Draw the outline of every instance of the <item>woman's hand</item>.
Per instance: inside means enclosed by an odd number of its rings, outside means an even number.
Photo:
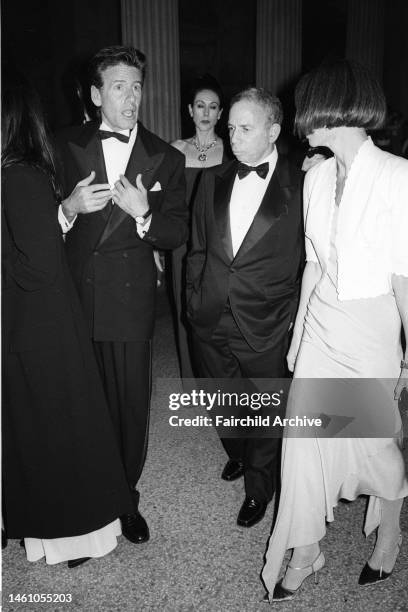
[[[301,334],[294,331],[292,339],[286,359],[287,359],[287,363],[289,371],[293,373],[294,369],[300,345],[301,339]]]
[[[394,391],[394,398],[395,400],[399,400],[404,389],[405,389],[408,394],[408,371],[406,368],[402,368],[401,371],[397,384]]]
[[[398,310],[400,314],[402,326],[406,340],[408,337],[408,276],[393,274],[391,278],[392,286],[394,293]],[[404,389],[408,392],[408,369],[404,367],[405,368],[401,368],[400,376],[397,383],[394,393],[394,399],[399,400]],[[404,359],[405,363],[408,357],[408,353],[406,353]]]

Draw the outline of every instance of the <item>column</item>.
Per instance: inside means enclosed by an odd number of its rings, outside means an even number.
[[[380,81],[382,82],[384,49],[384,31],[385,9],[384,0],[348,0],[347,34],[346,51],[346,57],[355,60],[371,69]]]
[[[143,97],[140,112],[140,117],[145,126],[166,141],[170,141],[180,137],[181,130],[180,109],[180,66],[179,45],[178,0],[121,0],[122,26],[122,40],[124,45],[134,46],[145,54],[147,59],[147,66]]]
[[[280,95],[284,89],[300,76],[302,53],[302,0],[257,0],[257,36],[256,59],[256,84],[269,90],[273,93]]]

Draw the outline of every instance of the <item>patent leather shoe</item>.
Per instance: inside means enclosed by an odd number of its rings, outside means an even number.
[[[261,502],[254,498],[250,497],[246,497],[242,505],[238,515],[237,522],[238,526],[247,527],[247,528],[251,527],[260,521],[264,517],[267,506],[267,502]]]
[[[121,521],[123,535],[132,543],[142,543],[148,541],[150,536],[148,526],[144,518],[139,511],[134,512],[136,513],[123,515],[120,517]]]
[[[72,560],[68,560],[67,564],[70,569],[74,568],[80,565],[81,565],[91,559],[89,558],[91,557],[82,557],[84,558],[80,558]]]
[[[393,567],[390,572],[383,569],[383,564],[387,557],[395,556],[395,562],[399,552],[402,542],[402,534],[400,534],[397,542],[394,547],[390,550],[386,551],[384,550],[380,550],[381,554],[381,564],[379,569],[374,569],[370,566],[368,562],[364,566],[359,578],[358,583],[361,586],[371,585],[385,580],[391,576],[393,569]]]
[[[221,478],[226,481],[233,481],[241,477],[244,473],[244,466],[241,461],[233,460],[229,459],[226,464],[221,475]]]

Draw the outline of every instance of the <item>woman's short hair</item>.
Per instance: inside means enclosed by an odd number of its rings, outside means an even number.
[[[142,52],[130,46],[121,46],[117,45],[104,48],[98,51],[91,59],[88,67],[89,73],[89,83],[100,89],[103,85],[103,80],[102,75],[103,71],[110,67],[122,64],[134,67],[140,70],[143,81],[145,77],[146,63],[146,57]]]
[[[295,94],[296,115],[295,120],[295,129],[299,136],[305,136],[312,133],[315,129],[325,127],[329,128],[343,126],[370,129],[378,129],[383,125],[386,115],[386,103],[383,91],[378,81],[367,68],[355,62],[348,60],[336,60],[323,64],[301,78],[296,87]]]
[[[283,110],[282,105],[279,99],[264,88],[251,87],[240,92],[233,97],[230,104],[231,108],[235,103],[245,100],[255,103],[264,108],[264,109],[268,116],[269,122],[281,125],[283,120]]]
[[[190,87],[189,94],[189,102],[192,106],[198,93],[202,91],[207,90],[214,92],[218,96],[220,104],[219,105],[220,109],[222,109],[224,103],[222,90],[217,80],[210,74],[207,73],[203,75],[195,78]]]

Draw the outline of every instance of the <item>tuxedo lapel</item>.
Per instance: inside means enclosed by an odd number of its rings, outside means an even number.
[[[235,259],[242,257],[264,236],[279,219],[283,215],[288,215],[288,204],[291,197],[290,178],[287,169],[287,162],[278,156],[277,164],[259,208],[247,233],[239,249],[236,254]]]
[[[137,140],[131,154],[128,165],[126,169],[125,175],[132,184],[136,184],[136,177],[140,172],[142,175],[142,181],[145,188],[149,190],[153,184],[154,176],[164,158],[164,153],[158,153],[152,156],[148,155],[141,140]]]
[[[97,135],[99,124],[91,122],[84,125],[84,130],[77,139],[68,142],[68,146],[79,168],[79,175],[82,179],[87,177],[93,170],[95,174],[94,184],[104,184],[108,183],[103,151],[101,142]],[[103,227],[109,217],[112,206],[110,202],[100,211],[93,213],[93,220],[98,222],[102,231]]]
[[[145,145],[146,137],[142,127],[139,123],[137,137],[129,159],[125,174],[126,178],[135,186],[137,174],[142,174],[142,181],[145,188],[149,190],[154,183],[156,173],[164,158],[164,153],[149,154]],[[99,241],[98,246],[108,238],[119,226],[124,220],[129,219],[129,215],[118,206],[114,205],[111,214]]]
[[[233,258],[233,253],[231,233],[230,223],[229,206],[231,195],[236,173],[237,164],[234,161],[223,174],[215,175],[214,198],[214,216],[218,233],[219,233],[224,249],[231,262]]]
[[[103,153],[102,145],[100,140],[97,136],[98,128],[98,124],[92,122],[83,126],[83,132],[76,139],[69,142],[68,145],[79,167],[80,175],[84,178],[89,175],[92,170],[95,171],[95,183],[107,183],[107,176]]]

